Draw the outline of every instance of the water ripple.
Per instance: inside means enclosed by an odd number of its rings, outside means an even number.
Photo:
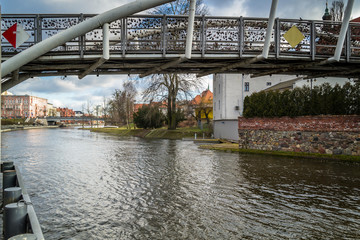
[[[57,129],[55,130],[35,130],[3,133],[3,160],[13,160],[22,170],[25,183],[33,202],[45,235],[46,239],[325,239],[360,239],[360,164],[310,160],[241,155],[199,149],[191,142],[163,140],[145,140],[134,138],[123,138],[73,129]]]

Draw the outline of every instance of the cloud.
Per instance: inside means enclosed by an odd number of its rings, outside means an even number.
[[[248,8],[247,5],[248,0],[225,0],[221,1],[215,0],[209,0],[204,3],[208,4],[211,15],[216,16],[246,16]]]
[[[103,97],[110,98],[115,89],[121,89],[123,83],[128,77],[124,75],[118,75],[114,76],[102,76],[98,77],[94,76],[88,76],[81,80],[77,79],[77,77],[68,77],[64,79],[57,77],[37,78],[29,79],[9,90],[14,94],[19,95],[28,94],[48,99],[48,101],[59,107],[71,107],[78,110],[81,109],[82,104],[89,100],[94,103],[102,102]]]

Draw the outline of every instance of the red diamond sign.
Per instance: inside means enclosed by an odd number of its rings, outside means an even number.
[[[30,38],[30,35],[24,30],[22,26],[15,23],[15,24],[2,34],[9,42],[15,48],[17,48],[27,40]]]

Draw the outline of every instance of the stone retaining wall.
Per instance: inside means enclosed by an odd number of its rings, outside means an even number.
[[[248,119],[239,117],[239,148],[264,150],[305,152],[312,153],[333,154],[356,155],[360,155],[360,116],[305,116],[307,117],[287,118],[289,117],[275,118],[254,118]]]

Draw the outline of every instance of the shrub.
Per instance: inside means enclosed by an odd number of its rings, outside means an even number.
[[[281,92],[277,91],[260,92],[254,93],[250,96],[245,97],[244,102],[244,110],[243,114],[245,118],[258,117],[278,117],[287,116],[292,117],[310,115],[360,115],[360,83],[353,84],[347,83],[342,87],[337,84],[333,87],[326,83],[320,86],[316,86],[312,89],[306,86],[302,88],[296,88],[291,91],[287,90]]]
[[[134,122],[138,128],[142,128],[146,129],[151,128],[159,128],[163,126],[164,120],[165,118],[163,114],[157,106],[144,106],[137,111],[139,112],[134,113],[133,118],[134,118]]]

